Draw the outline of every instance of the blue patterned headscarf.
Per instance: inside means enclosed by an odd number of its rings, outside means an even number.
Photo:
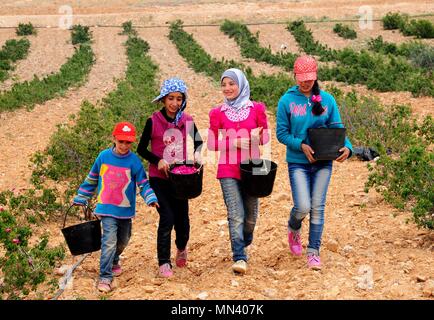
[[[221,77],[220,82],[226,77],[231,79],[236,82],[239,88],[239,94],[234,100],[228,100],[225,96],[224,102],[230,107],[236,111],[245,106],[251,104],[250,95],[250,89],[249,82],[244,74],[240,69],[232,68],[227,70],[223,73]]]
[[[183,112],[183,111],[186,107],[187,93],[187,87],[183,80],[182,80],[178,78],[174,77],[164,81],[161,87],[159,96],[158,96],[151,102],[157,102],[161,101],[164,97],[173,92],[179,92],[183,94],[184,95],[184,99],[181,106],[176,114],[174,124],[177,126],[182,116]]]

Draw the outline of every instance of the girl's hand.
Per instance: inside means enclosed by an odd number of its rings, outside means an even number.
[[[303,152],[306,156],[309,162],[312,163],[316,161],[314,157],[313,158],[314,151],[309,145],[302,143],[301,146],[301,148]]]
[[[257,142],[261,141],[260,140],[261,135],[263,131],[263,127],[258,127],[251,130],[251,140]]]
[[[159,204],[157,203],[159,202],[154,202],[148,205],[151,207],[160,208]]]
[[[168,177],[169,165],[164,159],[161,159],[158,163],[158,170],[163,172],[164,173],[166,177]]]
[[[350,154],[350,150],[346,147],[342,147],[344,148],[339,149],[339,152],[343,152],[342,155],[341,155],[335,160],[338,162],[342,162],[346,160],[349,156]]]
[[[245,149],[249,150],[250,148],[250,143],[251,143],[249,138],[238,138],[232,141],[234,141],[234,146],[237,148],[241,149]]]
[[[197,152],[194,152],[194,162],[197,163],[202,164],[202,160],[201,153],[199,151],[195,151]]]

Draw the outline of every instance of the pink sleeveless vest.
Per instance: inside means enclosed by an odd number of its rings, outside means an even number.
[[[174,161],[183,161],[186,159],[187,147],[187,134],[189,130],[193,130],[193,118],[184,112],[179,122],[177,127],[172,123],[168,122],[160,111],[158,111],[153,113],[151,117],[152,121],[151,148],[151,152],[170,163]],[[158,165],[150,163],[149,166],[149,176],[165,179],[168,179],[164,174],[158,170]]]

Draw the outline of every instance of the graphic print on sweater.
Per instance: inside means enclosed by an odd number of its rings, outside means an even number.
[[[115,205],[121,207],[131,207],[130,201],[127,197],[126,192],[128,186],[131,182],[131,170],[128,168],[118,167],[106,164],[102,164],[100,174],[102,181],[102,186],[100,192],[98,196],[98,203],[103,204],[110,204]]]

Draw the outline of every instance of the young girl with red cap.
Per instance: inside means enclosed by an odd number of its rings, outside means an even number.
[[[319,255],[324,222],[324,211],[328,187],[332,171],[332,160],[314,160],[315,151],[310,147],[307,132],[309,128],[326,127],[342,128],[343,126],[336,101],[332,95],[320,89],[317,79],[317,64],[314,58],[307,56],[301,56],[294,62],[294,71],[297,84],[288,90],[281,98],[278,104],[276,133],[278,141],[287,146],[286,157],[294,206],[291,211],[288,223],[288,237],[290,252],[296,256],[302,255],[302,247],[300,233],[303,219],[310,213],[309,236],[309,242],[307,246],[307,259],[308,267],[314,269],[321,269],[321,263]],[[338,151],[342,154],[335,160],[342,163],[352,154],[352,145],[347,137],[344,146]]]
[[[149,168],[150,184],[159,199],[159,205],[158,212],[160,216],[157,237],[157,249],[159,269],[159,276],[168,278],[173,275],[171,260],[171,231],[175,228],[176,238],[175,242],[177,249],[175,261],[177,267],[182,268],[187,264],[187,246],[190,231],[188,199],[179,199],[174,196],[172,184],[168,177],[169,165],[176,162],[199,160],[202,141],[192,117],[184,111],[187,103],[187,87],[183,80],[175,77],[166,80],[162,83],[160,94],[152,102],[159,102],[163,105],[161,109],[153,113],[147,120],[137,151],[139,155],[149,161]],[[194,142],[194,159],[187,153],[187,141],[191,138]],[[151,150],[147,150],[150,143]]]
[[[138,156],[130,151],[132,144],[136,139],[136,131],[134,125],[128,122],[120,122],[114,127],[113,134],[114,146],[102,151],[98,156],[85,180],[79,188],[72,204],[86,206],[90,198],[97,195],[97,202],[94,214],[100,217],[103,231],[101,243],[100,274],[97,289],[103,292],[111,292],[113,276],[121,275],[120,256],[127,245],[131,235],[132,219],[135,215],[136,189],[138,187],[143,198],[147,205],[155,207],[159,206],[157,198],[149,183],[143,166]]]

